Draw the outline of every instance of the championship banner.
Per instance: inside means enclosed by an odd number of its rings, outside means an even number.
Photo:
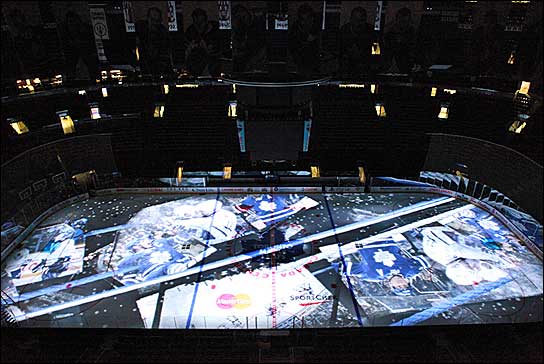
[[[91,21],[92,23],[95,39],[110,40],[109,35],[104,8],[90,8]]]
[[[178,31],[177,23],[176,10],[175,1],[167,1],[168,7],[168,30],[171,31]]]
[[[376,31],[380,31],[381,27],[381,18],[383,3],[383,1],[377,1],[377,6],[376,10],[375,19],[374,30]]]
[[[134,32],[136,31],[135,22],[134,12],[132,4],[132,2],[128,1],[123,1],[123,11],[126,30],[126,32]]]
[[[90,8],[90,13],[93,30],[98,58],[100,62],[107,62],[107,56],[106,58],[103,42],[104,39],[109,40],[109,33],[107,25],[105,12],[103,8]]]
[[[231,2],[229,1],[218,1],[219,17],[219,29],[223,30],[224,29],[231,29]]]

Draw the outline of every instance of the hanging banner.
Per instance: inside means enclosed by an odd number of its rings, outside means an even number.
[[[132,2],[128,1],[123,1],[123,11],[126,30],[126,32],[134,32],[136,31],[135,22],[134,12],[132,4]]]
[[[246,152],[245,137],[245,124],[243,120],[237,120],[238,138],[239,138],[240,152],[244,153]]]
[[[377,6],[376,10],[375,19],[374,30],[376,31],[380,31],[381,27],[381,17],[382,13],[383,1],[377,1]]]
[[[92,23],[95,39],[110,40],[109,35],[104,8],[90,8],[91,21]]]
[[[109,40],[109,35],[104,8],[98,7],[89,9],[93,30],[98,58],[100,62],[108,62],[105,52],[103,42],[104,39]]]
[[[229,1],[218,1],[219,15],[219,29],[231,29],[231,2]]]
[[[171,31],[178,31],[177,23],[176,10],[175,1],[167,1],[168,7],[168,30]]]
[[[309,120],[305,120],[304,123],[304,131],[303,148],[303,152],[308,152],[309,147],[309,143],[311,130],[312,121],[311,119]]]

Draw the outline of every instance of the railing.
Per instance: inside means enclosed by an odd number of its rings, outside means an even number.
[[[520,208],[542,223],[543,217],[543,207],[542,203],[543,193],[542,187],[543,183],[543,167],[536,162],[509,148],[483,140],[464,136],[443,134],[428,134],[430,138],[429,148],[424,167],[424,171],[447,173],[454,173],[455,169],[463,173],[471,179],[486,187],[477,198],[493,200],[503,195],[513,202],[516,209]],[[492,189],[501,192],[489,198]],[[473,189],[478,186],[474,185]]]

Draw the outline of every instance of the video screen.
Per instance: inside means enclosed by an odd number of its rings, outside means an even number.
[[[429,193],[338,194],[292,193],[279,194],[257,193],[243,194],[209,193],[205,194],[124,194],[97,196],[68,206],[44,220],[2,264],[2,302],[23,327],[147,328],[195,329],[264,329],[478,324],[502,322],[542,321],[543,263],[505,226],[493,216],[478,207],[456,199]]]

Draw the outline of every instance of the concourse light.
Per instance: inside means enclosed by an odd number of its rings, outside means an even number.
[[[182,177],[183,173],[184,163],[183,161],[179,161],[175,164],[177,164],[176,174],[176,178],[178,185],[182,182]]]
[[[359,182],[364,185],[366,182],[366,175],[365,170],[363,166],[359,166],[358,168],[359,172]]]
[[[223,168],[223,179],[231,179],[232,173],[232,166],[229,164],[225,164]]]
[[[516,120],[510,126],[508,131],[511,132],[518,134],[520,134],[527,124],[525,121]]]
[[[527,81],[522,81],[520,87],[518,91],[521,94],[528,95],[531,83]]]
[[[456,93],[456,90],[454,89],[449,89],[445,88],[444,91],[446,93],[448,93],[452,95]]]
[[[374,42],[372,46],[372,55],[380,55],[381,53],[379,42]]]
[[[512,51],[510,55],[507,63],[511,65],[513,65],[515,62],[515,57],[514,53],[516,52]]]
[[[378,101],[375,105],[376,112],[378,117],[382,117],[383,118],[387,116],[386,113],[385,107],[384,107],[383,103],[379,102]]]
[[[377,93],[377,85],[375,84],[371,84],[371,93],[373,94]]]
[[[231,101],[229,102],[228,111],[228,117],[234,118],[237,117],[237,101]]]
[[[64,134],[70,134],[75,132],[75,127],[74,123],[72,119],[68,113],[68,110],[61,110],[63,111],[59,111],[56,113],[59,117]]]
[[[437,92],[437,88],[436,87],[432,87],[431,92],[431,97],[435,97]]]
[[[169,92],[169,86],[168,84],[164,84],[163,87],[163,92],[164,94],[168,94]]]
[[[311,177],[314,178],[319,178],[320,176],[320,167],[317,165],[313,165],[310,167],[311,171]]]
[[[155,107],[153,117],[156,118],[162,118],[164,114],[165,107],[164,104],[155,104]]]
[[[20,135],[29,132],[29,130],[25,123],[23,121],[14,119],[15,118],[9,118],[8,121],[10,125],[15,131],[18,135]]]
[[[102,96],[104,97],[108,97],[108,92],[106,87],[104,87],[100,90],[102,91]]]
[[[363,88],[366,86],[363,84],[339,84],[338,87],[341,88]]]
[[[139,52],[139,48],[137,47],[135,48],[136,60],[139,61],[140,57]]]
[[[90,103],[89,106],[90,107],[91,119],[95,120],[101,118],[99,107],[97,103]]]
[[[232,84],[232,93],[235,94],[236,94],[236,84]]]
[[[84,90],[79,90],[78,93],[80,95],[86,95],[86,91]]]
[[[440,113],[439,111],[438,118],[440,119],[444,119],[442,120],[448,119],[449,115],[449,104],[445,103],[443,103],[442,105],[441,103]]]

